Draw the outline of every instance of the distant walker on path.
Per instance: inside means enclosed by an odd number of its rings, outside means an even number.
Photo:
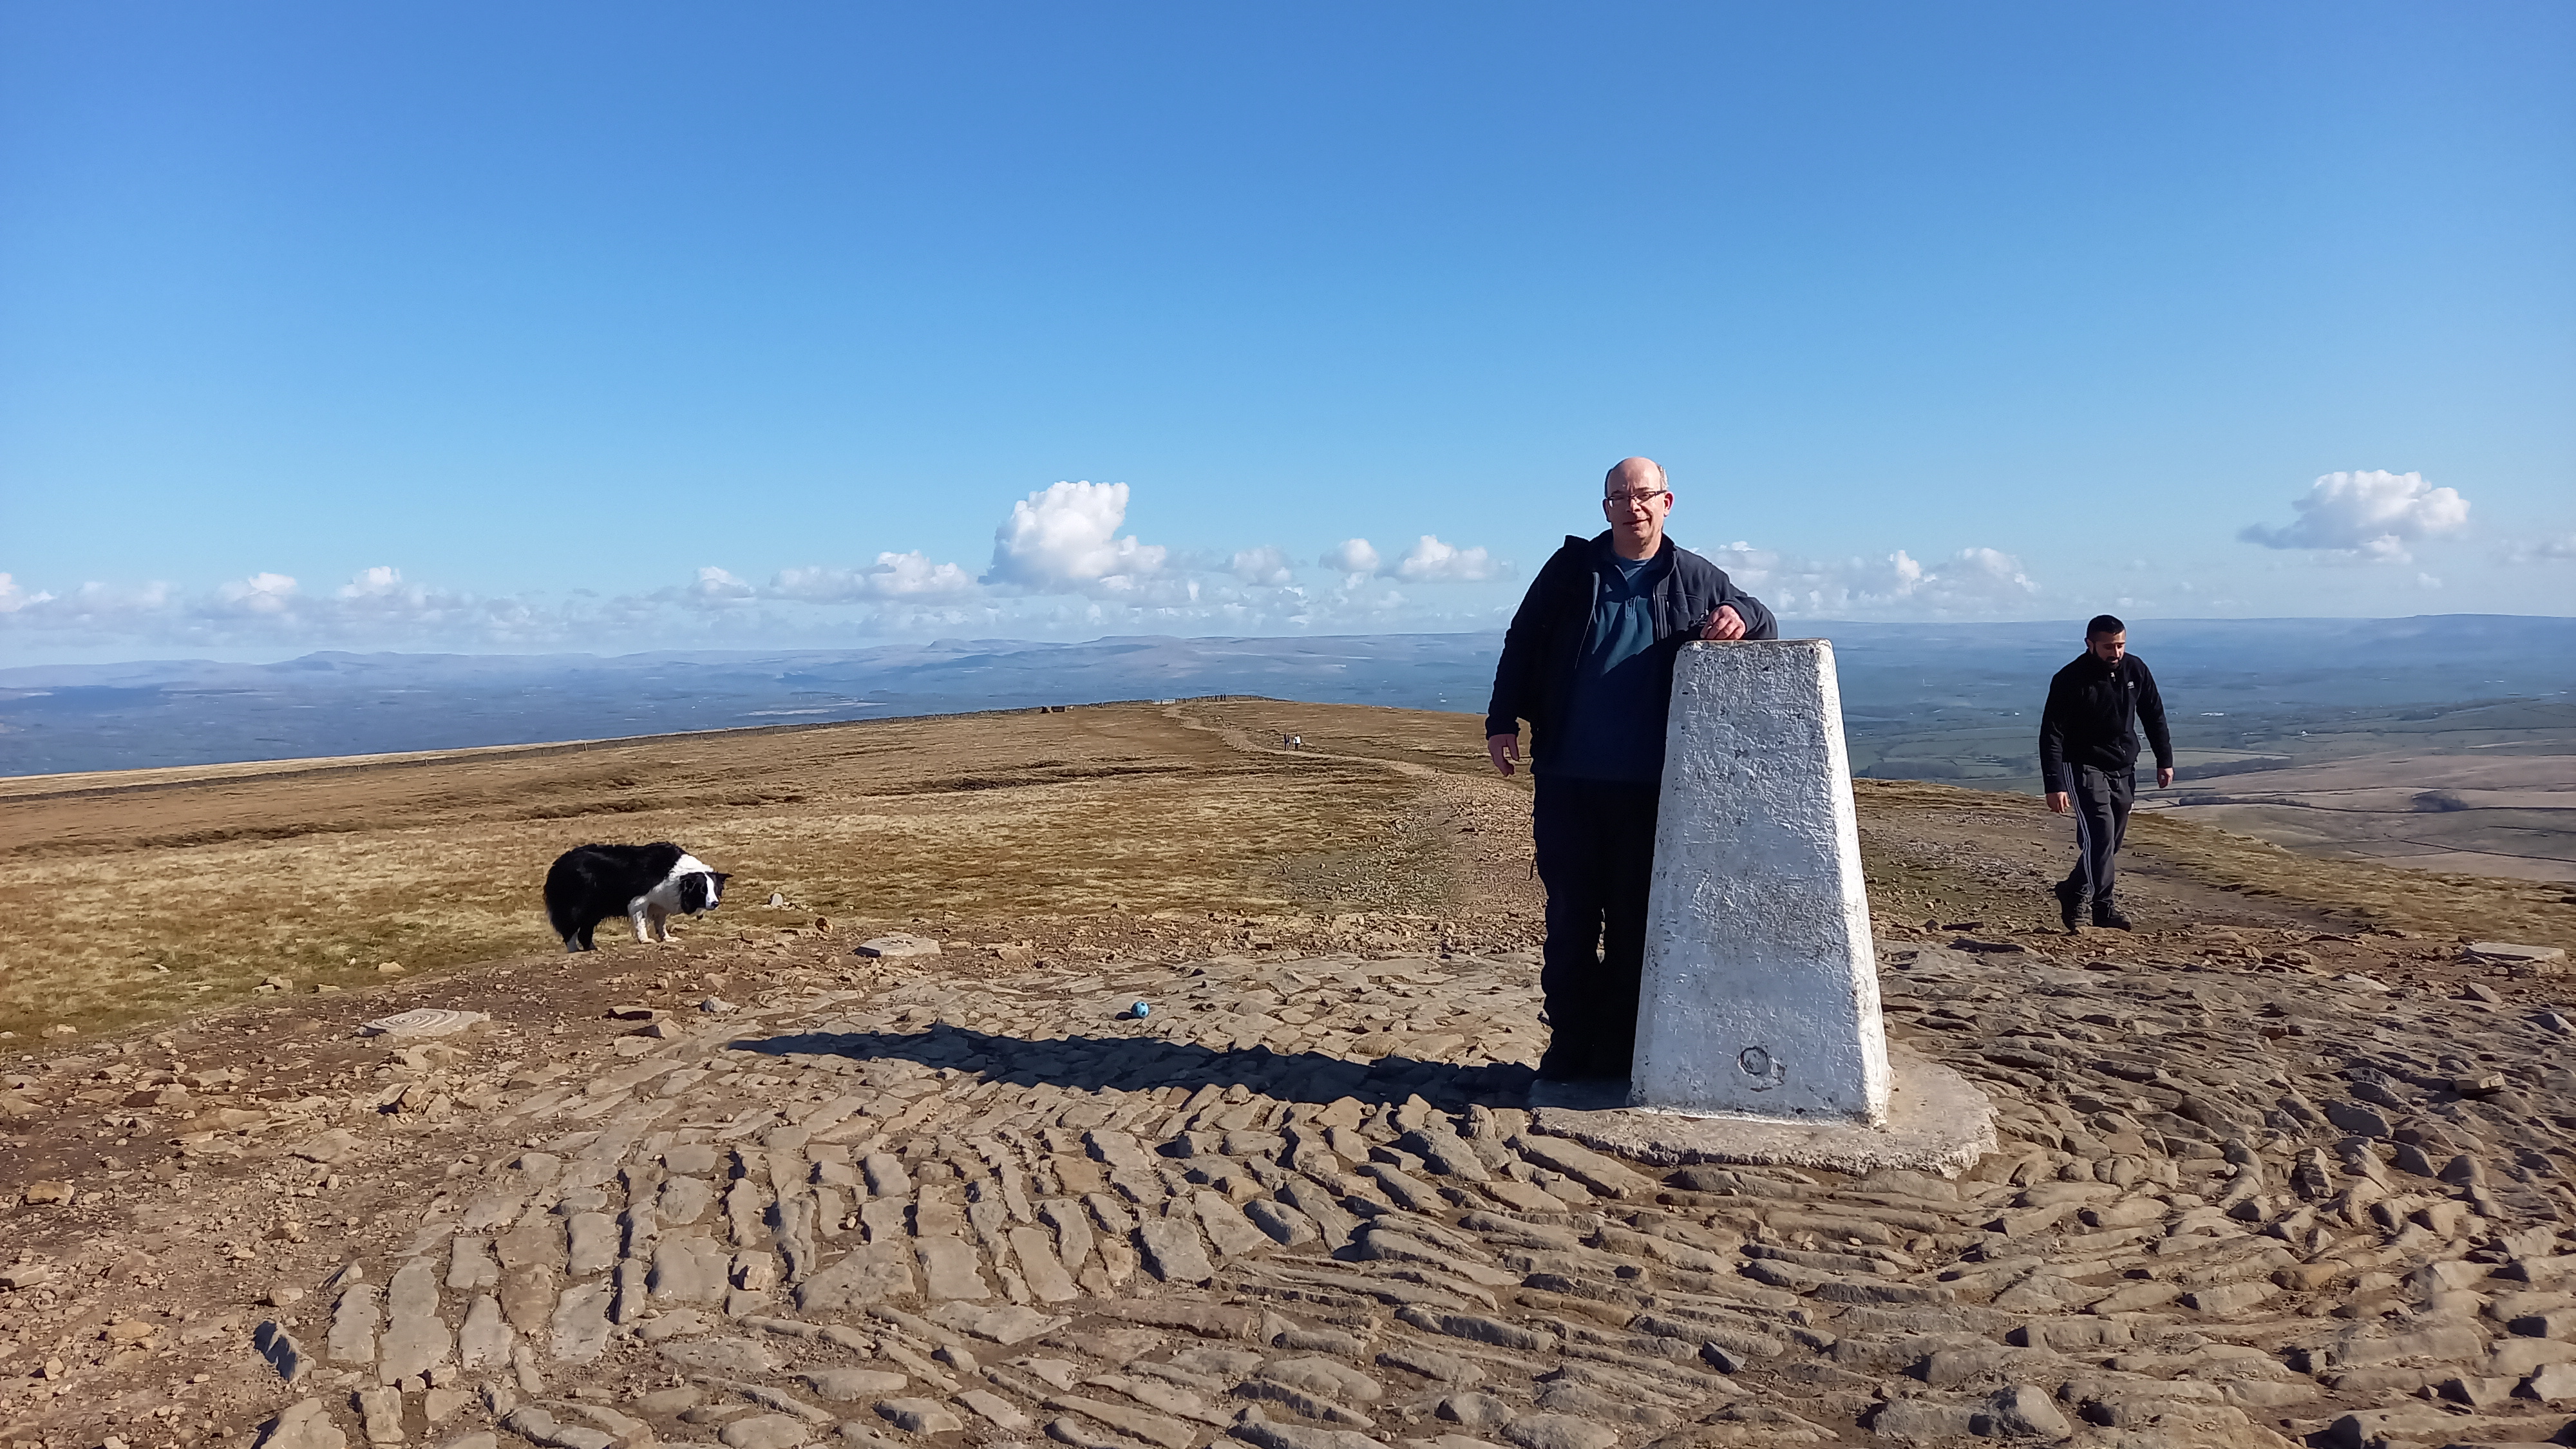
[[[2056,887],[2064,927],[2077,932],[2088,896],[2094,926],[2128,930],[2133,924],[2116,903],[2114,860],[2124,836],[2136,786],[2135,767],[2140,750],[2137,728],[2141,724],[2157,758],[2157,787],[2172,785],[2173,755],[2164,707],[2155,680],[2143,660],[2126,652],[2125,624],[2105,613],[2088,622],[2085,653],[2055,673],[2043,711],[2039,746],[2042,775],[2051,811],[2076,815],[2078,858],[2073,872]]]
[[[1507,777],[1520,757],[1519,720],[1531,723],[1536,865],[1547,895],[1542,984],[1552,1036],[1538,1069],[1546,1080],[1626,1078],[1632,1063],[1671,679],[1676,655],[1688,640],[1776,639],[1773,614],[1706,559],[1676,546],[1663,533],[1674,499],[1662,467],[1646,457],[1631,457],[1609,470],[1601,502],[1610,529],[1590,540],[1570,536],[1539,572],[1507,631],[1486,724],[1490,760]]]

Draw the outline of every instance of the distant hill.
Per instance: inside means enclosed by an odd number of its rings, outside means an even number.
[[[845,651],[669,652],[626,655],[438,655],[319,653],[270,664],[169,661],[0,669],[0,774],[14,775],[599,738],[735,727],[1221,693],[1463,711],[1484,708],[1500,633],[1299,638],[1108,638],[1077,644],[952,639]],[[2438,709],[2494,699],[2568,702],[2576,685],[2576,620],[2511,616],[2434,616],[2391,620],[2139,621],[2131,634],[2175,705],[2177,730],[2225,756],[2247,748],[2239,737],[2355,710]],[[1857,770],[1873,774],[1969,780],[2016,776],[2048,674],[2080,650],[2074,624],[1934,625],[1797,621],[1790,632],[1834,640]]]

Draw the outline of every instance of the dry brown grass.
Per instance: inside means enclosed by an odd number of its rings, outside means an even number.
[[[2339,929],[2393,929],[2461,940],[2498,939],[2576,948],[2576,901],[2562,885],[2534,881],[2431,873],[2370,862],[2300,855],[2275,844],[2162,812],[2137,812],[2121,855],[2122,893],[2137,914],[2161,921],[2230,920]],[[1911,891],[1961,911],[2039,924],[2055,909],[2041,891],[2071,865],[2071,824],[2048,813],[2039,798],[1920,782],[1863,780],[1854,782],[1874,892]]]
[[[558,948],[542,918],[538,887],[553,856],[583,841],[676,839],[734,875],[724,910],[679,932],[784,926],[791,918],[757,909],[777,890],[807,919],[818,913],[852,926],[1165,911],[1254,915],[1349,908],[1300,886],[1336,858],[1367,862],[1372,880],[1408,882],[1435,913],[1443,896],[1437,850],[1408,825],[1414,794],[1402,777],[1375,765],[1299,760],[1284,768],[1150,707],[1107,707],[1056,714],[890,722],[731,736],[684,736],[548,754],[465,752],[343,769],[286,769],[196,783],[161,776],[144,789],[19,798],[10,804],[12,869],[0,895],[13,927],[0,942],[0,1029],[152,1019],[235,996],[274,974],[304,986],[373,980],[384,961],[415,971]]]
[[[2215,887],[2251,898],[2315,904],[2339,921],[2362,927],[2406,930],[2469,940],[2501,940],[2576,949],[2576,895],[2564,883],[2432,872],[2398,866],[2298,854],[2269,841],[2162,814],[2132,816],[2131,837],[2141,849]]]
[[[411,972],[559,950],[541,916],[538,885],[553,856],[582,841],[676,839],[735,876],[724,910],[679,932],[761,936],[826,915],[844,930],[917,924],[951,940],[1092,942],[1095,950],[1240,944],[1262,930],[1398,930],[1513,944],[1533,937],[1539,893],[1528,872],[1528,777],[1493,778],[1472,716],[1244,699],[674,736],[592,746],[457,752],[359,762],[307,762],[9,785],[0,904],[0,1031],[155,1021],[245,995],[271,974],[311,987],[373,982],[389,960]],[[2125,896],[2150,923],[2229,921],[2320,928],[2359,924],[2576,946],[2576,913],[2557,888],[2317,860],[2171,818],[2138,817]],[[2066,867],[2069,827],[2031,799],[1919,783],[1857,782],[1874,901],[1895,930],[1971,917],[2007,929],[2048,923],[2044,883]],[[594,972],[653,957],[627,944],[566,968]],[[790,913],[762,908],[772,890],[789,897]]]

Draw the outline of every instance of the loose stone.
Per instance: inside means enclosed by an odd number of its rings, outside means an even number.
[[[678,1366],[746,1379],[761,1377],[773,1371],[777,1365],[769,1351],[757,1342],[743,1339],[711,1339],[680,1343],[666,1343],[658,1351],[662,1358]]]
[[[1618,1442],[1618,1432],[1603,1424],[1560,1414],[1543,1412],[1519,1416],[1500,1428],[1499,1437],[1521,1449],[1607,1449]]]
[[[1489,1394],[1471,1391],[1447,1396],[1440,1400],[1435,1409],[1438,1417],[1471,1429],[1488,1429],[1498,1427],[1514,1417],[1514,1410],[1507,1402]]]
[[[307,1398],[290,1405],[279,1414],[262,1440],[260,1449],[346,1449],[346,1434],[330,1420],[327,1404],[320,1398]]]
[[[970,1409],[1006,1433],[1020,1433],[1031,1427],[1032,1421],[1000,1396],[985,1390],[971,1389],[960,1393],[957,1398]]]
[[[1235,1426],[1230,1432],[1237,1438],[1265,1449],[1384,1449],[1377,1441],[1364,1434],[1349,1429],[1326,1429],[1253,1420]]]
[[[548,1411],[535,1405],[522,1404],[499,1419],[501,1427],[541,1445],[551,1446],[555,1449],[609,1449],[615,1442],[615,1436],[599,1429],[586,1426],[562,1424]]]
[[[963,1429],[963,1422],[937,1401],[918,1397],[900,1397],[881,1400],[874,1406],[877,1413],[895,1426],[911,1433],[940,1433]]]
[[[363,1422],[364,1433],[371,1444],[391,1444],[403,1442],[405,1436],[402,1423],[402,1397],[399,1390],[391,1387],[373,1387],[359,1390],[355,1397]]]
[[[735,1419],[725,1425],[717,1435],[727,1449],[791,1449],[806,1442],[811,1436],[811,1429],[805,1421],[795,1416],[773,1413]]]
[[[906,1375],[880,1370],[857,1368],[837,1368],[808,1371],[799,1377],[812,1392],[824,1399],[843,1402],[891,1394],[903,1388],[907,1381]]]

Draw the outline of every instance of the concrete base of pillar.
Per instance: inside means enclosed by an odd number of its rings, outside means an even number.
[[[1697,1164],[1786,1165],[1857,1174],[1898,1167],[1952,1178],[1998,1147],[1991,1107],[1982,1091],[1960,1074],[1892,1042],[1887,1049],[1893,1078],[1887,1122],[1883,1127],[1700,1114],[1625,1106],[1630,1086],[1622,1081],[1535,1084],[1530,1096],[1535,1129],[1652,1166],[1673,1167]]]

